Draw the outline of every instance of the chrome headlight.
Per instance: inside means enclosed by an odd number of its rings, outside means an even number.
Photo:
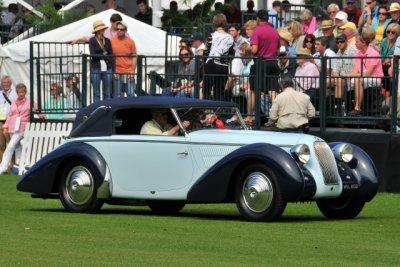
[[[350,162],[353,158],[353,151],[352,147],[348,144],[341,144],[334,146],[332,150],[336,159],[342,161],[346,163]]]
[[[290,150],[290,152],[293,158],[297,161],[304,164],[308,162],[310,158],[310,150],[308,146],[304,144],[294,145]]]

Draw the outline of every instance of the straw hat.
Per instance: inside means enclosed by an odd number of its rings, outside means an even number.
[[[333,21],[331,20],[323,20],[321,23],[321,24],[320,28],[323,29],[329,29],[333,27]]]
[[[286,29],[280,28],[278,29],[278,33],[280,37],[280,38],[288,42],[289,43],[291,43],[293,38],[292,34],[288,31]]]
[[[348,22],[343,25],[338,28],[342,30],[349,28],[353,30],[356,30],[357,29],[357,25],[356,27],[355,23],[351,22]]]
[[[312,57],[310,50],[306,48],[299,48],[297,51],[297,55],[306,56]]]
[[[389,13],[392,12],[400,11],[400,4],[396,2],[395,2],[391,4],[389,9],[388,11]]]
[[[94,22],[93,25],[93,29],[92,33],[95,33],[101,30],[106,29],[109,27],[105,25],[101,20],[98,20]]]

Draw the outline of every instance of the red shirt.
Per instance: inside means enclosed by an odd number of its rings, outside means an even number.
[[[278,56],[278,50],[280,46],[280,38],[277,30],[266,23],[267,24],[262,24],[256,27],[253,32],[250,43],[252,45],[257,45],[257,56],[261,56],[267,58],[274,58]]]

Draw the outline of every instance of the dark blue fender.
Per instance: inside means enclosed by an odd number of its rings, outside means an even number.
[[[354,156],[353,160],[348,163],[338,162],[338,167],[341,178],[344,186],[342,196],[362,199],[368,202],[375,196],[378,191],[379,185],[379,179],[377,170],[375,164],[366,152],[358,146],[347,143],[352,146]],[[332,148],[339,144],[344,144],[341,142],[333,142],[328,144]]]
[[[25,192],[30,192],[40,194],[57,193],[57,182],[59,178],[56,176],[60,174],[59,168],[62,168],[61,164],[69,162],[70,160],[79,158],[84,160],[92,169],[97,178],[102,182],[106,174],[106,162],[99,152],[93,147],[85,143],[76,142],[78,143],[68,143],[61,146],[48,154],[32,166],[20,179],[17,184],[17,190]]]
[[[241,147],[223,158],[202,175],[189,191],[187,198],[189,202],[221,202],[227,199],[230,182],[235,178],[240,168],[238,168],[242,163],[249,164],[253,162],[262,162],[273,171],[277,178],[284,198],[288,201],[295,201],[301,198],[304,191],[305,184],[303,174],[297,162],[284,150],[274,145],[263,143],[256,143]]]

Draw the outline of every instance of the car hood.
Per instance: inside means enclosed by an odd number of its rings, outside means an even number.
[[[189,133],[189,141],[196,143],[211,143],[226,144],[235,145],[233,144],[244,145],[254,143],[267,143],[276,145],[281,147],[285,147],[290,146],[301,143],[310,144],[316,141],[323,141],[318,137],[314,136],[305,134],[287,133],[272,131],[239,130],[231,130],[212,129],[208,130],[204,130],[196,131]]]

